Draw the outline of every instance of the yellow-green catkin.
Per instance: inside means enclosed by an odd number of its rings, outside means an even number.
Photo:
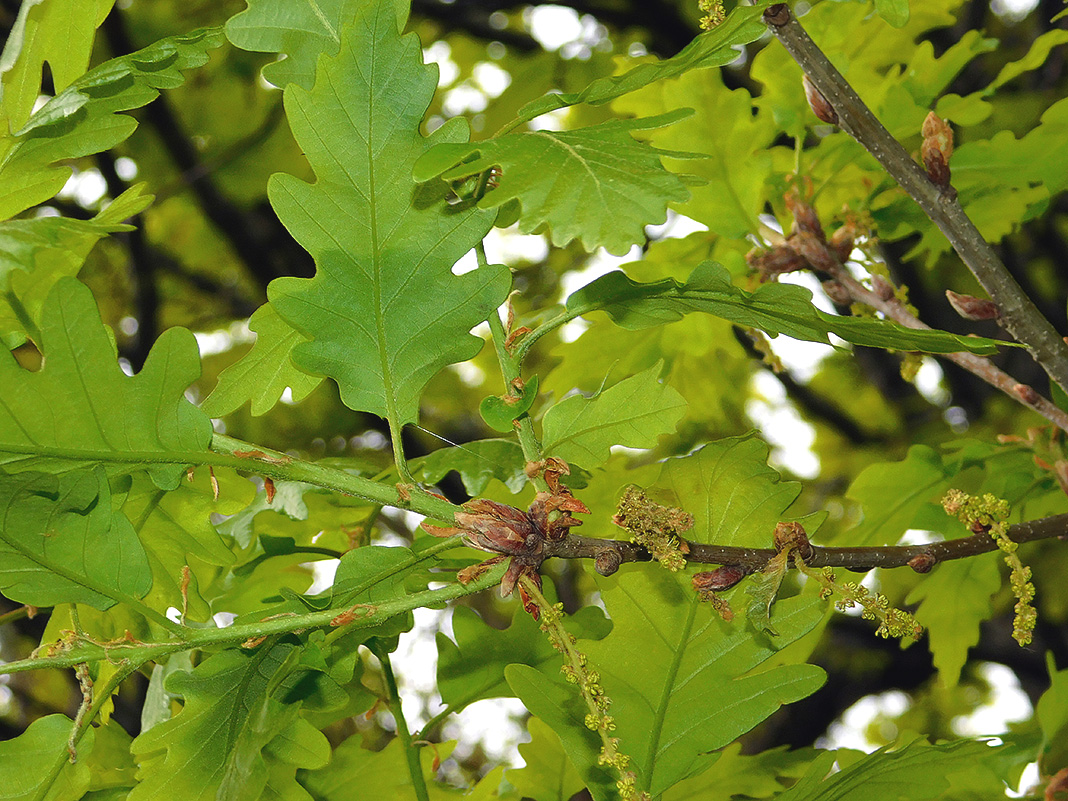
[[[587,657],[577,649],[575,638],[562,625],[564,614],[562,604],[550,605],[533,581],[524,577],[519,580],[527,593],[534,601],[540,611],[540,628],[547,635],[552,646],[564,656],[564,664],[561,671],[568,682],[577,686],[586,703],[588,711],[584,721],[587,728],[598,734],[602,742],[597,764],[613,768],[618,776],[616,786],[622,801],[652,801],[648,793],[638,791],[636,774],[629,769],[630,757],[619,750],[619,738],[610,736],[616,727],[614,719],[608,713],[611,703],[600,682],[600,674],[589,667]]]
[[[679,535],[693,527],[694,521],[692,516],[679,508],[662,506],[650,500],[641,488],[631,485],[624,491],[613,519],[616,524],[628,531],[631,541],[647,549],[655,561],[673,572],[681,571],[686,566],[686,549]]]
[[[723,22],[726,16],[722,0],[699,0],[698,5],[699,10],[704,14],[699,24],[702,30],[709,30]]]
[[[946,513],[956,518],[976,534],[985,530],[996,542],[1010,570],[1010,586],[1016,599],[1013,638],[1022,646],[1030,644],[1037,619],[1037,612],[1031,604],[1035,594],[1030,568],[1023,565],[1017,553],[1018,544],[1009,537],[1007,520],[1010,509],[1007,502],[989,493],[979,497],[969,495],[959,490],[953,489],[947,492],[941,502]]]
[[[864,586],[856,582],[839,582],[834,572],[830,568],[814,569],[807,566],[799,559],[795,557],[795,564],[800,571],[817,581],[821,585],[820,596],[824,601],[836,595],[835,606],[840,612],[860,605],[862,609],[862,619],[879,620],[876,635],[886,638],[894,637],[899,638],[908,637],[916,641],[922,636],[923,628],[910,613],[891,606],[887,598],[881,594],[873,594]]]

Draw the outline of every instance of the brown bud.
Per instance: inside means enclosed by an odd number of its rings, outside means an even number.
[[[1013,385],[1012,392],[1021,400],[1026,404],[1032,406],[1037,404],[1042,399],[1039,395],[1031,386],[1019,383]]]
[[[918,555],[909,560],[907,564],[916,572],[922,574],[930,572],[938,561],[932,554],[924,552]]]
[[[619,568],[622,562],[622,556],[618,549],[614,548],[605,548],[598,552],[595,557],[594,564],[596,571],[603,576],[609,576],[615,573]]]
[[[923,142],[921,146],[921,157],[930,180],[938,186],[944,188],[948,188],[950,184],[950,174],[949,161],[953,151],[953,135],[951,127],[933,112],[929,112],[922,126]]]
[[[951,305],[958,314],[967,320],[978,321],[996,319],[1000,316],[1000,311],[997,305],[991,300],[978,298],[973,296],[956,293],[951,290],[946,290],[946,295]]]
[[[807,231],[801,230],[789,237],[788,243],[794,250],[804,258],[813,269],[827,273],[832,272],[839,265],[821,237]]]
[[[778,523],[774,531],[773,540],[776,550],[781,551],[788,547],[794,548],[803,561],[813,556],[814,550],[801,523],[791,521]]]
[[[802,79],[804,91],[809,104],[816,117],[822,121],[830,124],[837,125],[838,121],[838,117],[837,113],[829,102],[821,92],[816,88],[807,75],[803,75]]]
[[[790,191],[784,198],[787,208],[795,219],[795,231],[805,231],[815,235],[821,242],[826,241],[822,225],[813,206],[800,199],[796,192]]]
[[[729,589],[739,583],[747,574],[745,569],[736,565],[725,565],[714,570],[696,573],[692,578],[692,586],[698,593],[711,592],[719,592]]]
[[[872,289],[875,295],[882,301],[889,301],[895,297],[895,289],[887,279],[877,274],[872,276]]]
[[[849,258],[853,249],[856,233],[856,225],[851,222],[847,222],[835,230],[830,239],[829,244],[832,250],[837,256],[839,261],[845,263]]]
[[[782,274],[802,270],[808,266],[804,259],[791,248],[784,246],[779,246],[767,251],[755,250],[746,255],[746,260],[750,268],[758,272],[762,282],[766,282]]]
[[[786,3],[778,3],[770,6],[763,12],[763,17],[766,24],[776,27],[781,27],[787,24],[791,18],[791,13],[789,7]]]
[[[852,297],[846,287],[834,279],[822,282],[821,286],[825,293],[831,301],[840,306],[849,306],[852,302]]]

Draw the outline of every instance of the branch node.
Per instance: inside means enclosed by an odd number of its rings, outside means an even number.
[[[763,17],[766,24],[776,27],[781,27],[789,23],[792,17],[789,7],[786,3],[779,3],[768,7],[764,12]]]

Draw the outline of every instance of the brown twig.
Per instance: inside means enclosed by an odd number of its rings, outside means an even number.
[[[1022,384],[992,363],[989,359],[966,352],[938,354],[957,364],[1006,394],[1014,400],[1032,409],[1063,430],[1068,431],[1068,414],[1029,386]],[[833,258],[826,265],[824,270],[846,289],[852,298],[879,311],[886,317],[906,327],[914,329],[930,329],[927,325],[914,316],[895,295],[888,293],[883,294],[868,288],[852,277],[846,269]]]
[[[937,563],[969,557],[998,550],[998,545],[993,538],[985,534],[977,534],[966,537],[921,545],[858,547],[828,547],[812,546],[812,553],[804,562],[811,567],[841,567],[857,572],[866,572],[872,569],[922,565],[924,573]],[[645,548],[627,540],[589,538],[569,533],[565,538],[543,544],[544,558],[594,558],[598,565],[610,564],[616,567],[623,563],[650,561],[650,554]],[[754,548],[714,545],[681,540],[688,563],[738,566],[750,573],[760,571],[777,552],[775,548]],[[1068,536],[1068,513],[1010,526],[1008,537],[1018,543]]]
[[[839,126],[865,147],[940,229],[998,307],[1003,325],[1012,336],[1027,347],[1032,356],[1061,388],[1068,392],[1068,346],[1052,325],[1038,310],[964,212],[951,186],[940,186],[930,179],[927,173],[889,133],[799,24],[785,3],[769,6],[764,15],[765,21],[833,111]]]

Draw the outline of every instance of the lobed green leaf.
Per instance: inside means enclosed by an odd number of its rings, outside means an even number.
[[[317,273],[313,279],[281,278],[271,283],[268,294],[280,317],[311,340],[296,344],[291,355],[298,368],[337,380],[343,402],[354,410],[372,412],[399,424],[417,420],[419,396],[427,381],[444,365],[472,357],[483,342],[467,332],[502,304],[510,288],[510,273],[502,266],[490,266],[458,276],[450,272],[453,264],[483,238],[493,224],[493,214],[476,209],[447,207],[444,192],[417,186],[411,178],[414,162],[435,143],[465,141],[468,131],[461,120],[445,125],[425,139],[420,132],[421,120],[436,86],[436,70],[423,64],[417,36],[399,36],[395,10],[389,3],[363,4],[352,25],[344,29],[338,56],[320,58],[315,86],[309,91],[290,83],[284,94],[290,124],[318,178],[313,185],[286,174],[275,174],[269,182],[269,197],[285,226],[316,259]],[[382,97],[403,99],[383,103]]]
[[[685,413],[687,404],[679,393],[659,380],[663,365],[662,360],[645,371],[624,380],[590,398],[576,395],[563,399],[548,410],[543,419],[543,450],[546,455],[556,456],[589,469],[597,468],[609,458],[611,446],[620,445],[637,448],[654,447],[661,435],[673,432]]]
[[[71,169],[56,162],[102,152],[127,138],[138,125],[133,118],[119,113],[143,106],[155,99],[161,89],[175,88],[185,81],[182,72],[203,65],[208,59],[207,51],[221,44],[222,32],[215,29],[203,29],[161,40],[137,52],[108,61],[86,73],[44,104],[17,133],[0,135],[0,220],[4,220],[55,195],[71,175]]]
[[[611,120],[594,126],[568,131],[538,131],[518,132],[475,143],[439,145],[415,163],[415,178],[423,182],[439,176],[445,181],[456,181],[499,166],[501,172],[498,187],[490,191],[478,202],[479,207],[497,209],[514,200],[520,203],[519,231],[527,233],[548,227],[553,245],[561,247],[577,238],[588,252],[602,246],[614,254],[625,254],[633,244],[645,241],[644,225],[664,223],[669,202],[686,201],[690,195],[681,178],[663,168],[660,156],[688,158],[695,154],[658,150],[635,140],[630,132],[663,127],[691,114],[688,108],[655,117],[637,120]]]

